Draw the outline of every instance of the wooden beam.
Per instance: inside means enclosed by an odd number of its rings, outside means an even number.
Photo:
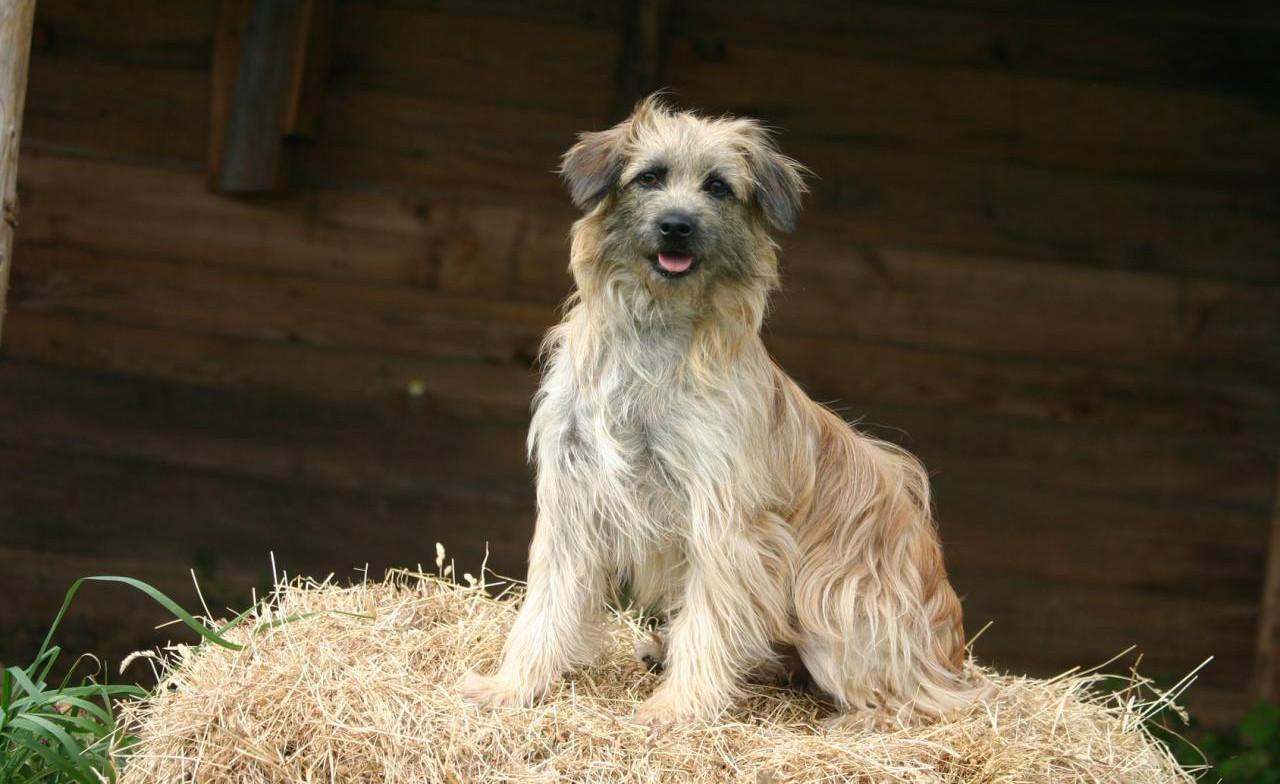
[[[661,86],[661,60],[665,45],[665,37],[670,7],[668,0],[628,0],[624,7],[622,35],[623,45],[617,73],[617,88],[613,111],[614,118],[620,119],[630,113],[635,103]]]
[[[1280,701],[1280,466],[1278,466],[1275,490],[1275,510],[1273,515],[1259,613],[1259,618],[1254,666],[1253,697],[1259,700]]]
[[[332,46],[332,29],[334,13],[334,0],[304,0],[304,11],[300,14],[297,39],[301,44],[296,47],[291,73],[291,87],[283,124],[284,132],[290,137],[307,137],[315,134],[322,105],[324,85],[329,63],[329,56]]]
[[[12,259],[13,236],[18,224],[17,172],[21,123],[25,99],[25,94],[35,7],[35,0],[0,0],[0,340],[2,336],[7,286]]]
[[[211,139],[209,178],[212,189],[227,193],[267,193],[282,189],[287,137],[312,133],[318,116],[329,43],[334,0],[222,0],[214,40]]]

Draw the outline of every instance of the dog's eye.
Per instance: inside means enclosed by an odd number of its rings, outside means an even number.
[[[661,177],[656,171],[647,171],[637,176],[636,181],[644,187],[653,188],[658,187],[661,183]]]
[[[732,193],[726,183],[722,179],[714,178],[709,180],[704,184],[703,189],[714,198],[721,199],[728,196]]]

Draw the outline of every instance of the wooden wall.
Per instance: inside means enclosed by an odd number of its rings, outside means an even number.
[[[848,5],[704,0],[673,4],[657,72],[684,104],[754,114],[785,130],[781,144],[820,176],[797,233],[784,241],[785,286],[767,335],[772,351],[815,396],[921,454],[936,477],[942,533],[972,631],[994,620],[976,648],[982,660],[1041,674],[1099,662],[1136,643],[1151,674],[1174,677],[1214,654],[1191,702],[1210,721],[1231,717],[1247,703],[1280,448],[1280,88],[1279,21],[1260,4],[1225,17],[1197,2],[1109,4],[902,0]],[[190,568],[212,603],[243,603],[269,572],[268,551],[288,571],[351,576],[353,567],[430,562],[438,539],[471,568],[489,542],[495,566],[519,573],[531,524],[532,492],[521,453],[535,346],[567,289],[565,235],[573,214],[552,169],[575,133],[614,121],[627,7],[583,1],[560,4],[340,1],[318,137],[290,144],[289,196],[234,200],[205,190],[214,4],[211,0],[39,1],[19,183],[23,207],[0,376],[0,661],[28,655],[72,578],[97,572],[147,578],[191,604]],[[101,587],[79,599],[64,641],[113,656],[171,633],[146,631],[163,617],[141,598]]]

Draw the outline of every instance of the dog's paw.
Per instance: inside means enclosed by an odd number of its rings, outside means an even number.
[[[482,708],[522,707],[528,705],[531,701],[513,681],[499,676],[484,676],[469,671],[458,683],[459,692],[467,702]]]
[[[652,672],[660,672],[664,669],[665,653],[665,647],[661,639],[655,634],[650,634],[637,640],[634,646],[634,654],[637,660]]]
[[[636,710],[634,717],[635,722],[653,728],[658,728],[671,725],[691,722],[698,718],[696,707],[685,697],[675,693],[675,689],[660,687]]]

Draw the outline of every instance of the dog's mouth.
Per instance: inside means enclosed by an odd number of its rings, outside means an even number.
[[[697,260],[693,255],[674,252],[659,252],[653,259],[655,269],[662,275],[669,278],[681,277],[692,271],[696,266]]]

